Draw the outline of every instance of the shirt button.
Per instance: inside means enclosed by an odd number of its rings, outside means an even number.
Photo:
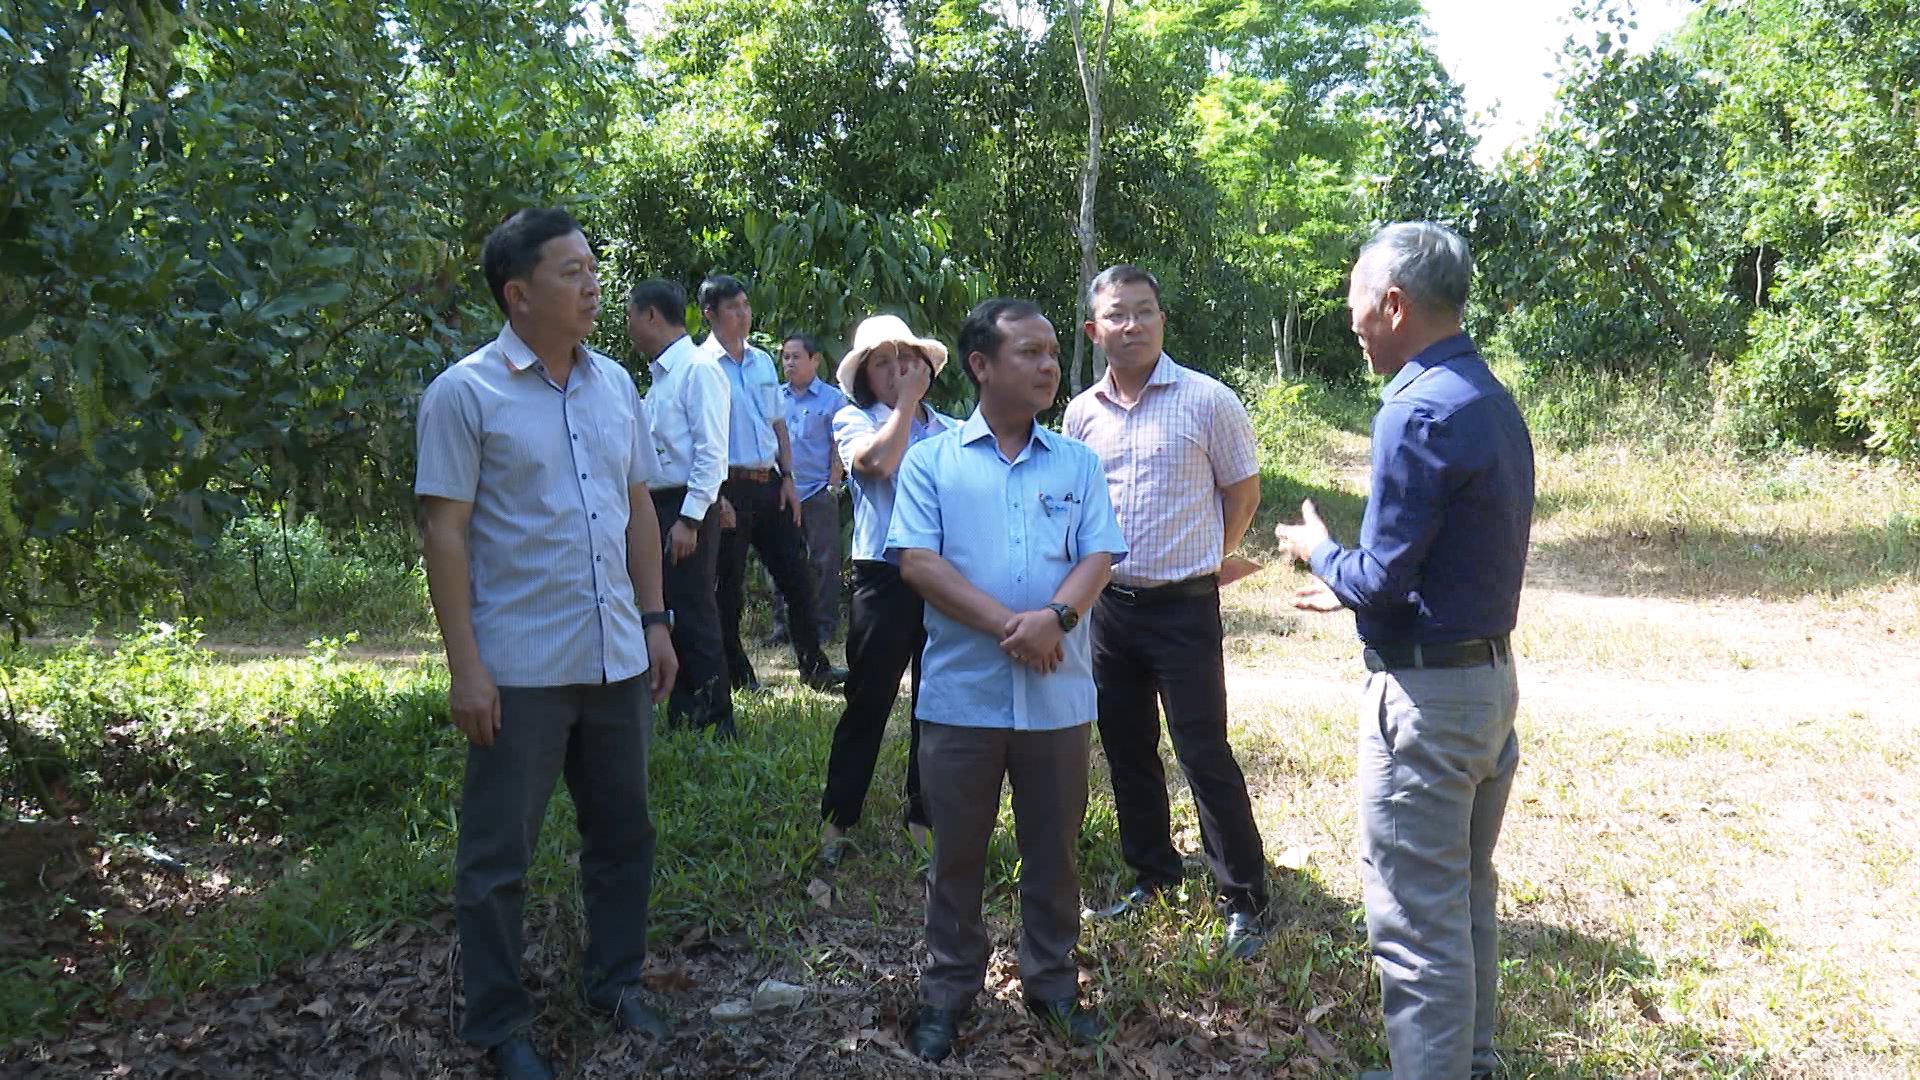
[[[579,437],[577,433],[576,433],[571,436],[573,440],[577,441]]]
[[[583,473],[579,475],[581,479],[584,480],[588,478],[588,474]]]
[[[597,520],[597,513],[590,513],[590,519]]]

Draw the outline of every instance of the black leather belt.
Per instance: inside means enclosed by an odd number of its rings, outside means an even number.
[[[735,481],[749,481],[759,483],[764,483],[777,479],[779,474],[776,468],[763,468],[728,467],[728,479]]]
[[[1105,597],[1128,606],[1149,606],[1211,594],[1218,590],[1218,574],[1208,574],[1163,585],[1140,587],[1132,587],[1109,583],[1102,592]]]
[[[1405,669],[1453,669],[1475,667],[1511,658],[1510,637],[1502,636],[1434,644],[1384,644],[1366,647],[1363,654],[1367,671],[1378,672]]]

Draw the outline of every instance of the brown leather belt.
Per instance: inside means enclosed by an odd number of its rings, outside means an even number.
[[[727,475],[729,480],[764,483],[776,479],[779,474],[775,468],[757,468],[729,467]]]

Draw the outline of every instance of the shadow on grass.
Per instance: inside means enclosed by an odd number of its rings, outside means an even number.
[[[1498,1076],[1529,1080],[1600,1080],[1627,1076],[1664,1077],[1729,1077],[1753,1075],[1763,1055],[1724,1043],[1693,1025],[1677,1019],[1666,1003],[1667,986],[1660,964],[1626,941],[1592,935],[1536,920],[1519,919],[1502,921],[1501,1011],[1495,1042],[1503,1067]]]
[[[1890,525],[1835,529],[1812,534],[1663,525],[1627,526],[1618,535],[1587,536],[1536,542],[1532,553],[1536,562],[1563,569],[1580,588],[1608,595],[1655,596],[1694,600],[1745,598],[1791,600],[1814,596],[1833,597],[1895,585],[1920,583],[1920,523],[1899,522]]]
[[[1356,541],[1367,500],[1364,496],[1304,479],[1295,474],[1266,468],[1261,475],[1261,503],[1254,522],[1249,531],[1249,537],[1254,546],[1268,550],[1274,545],[1273,530],[1276,525],[1300,523],[1302,501],[1311,499],[1335,539],[1350,546]]]

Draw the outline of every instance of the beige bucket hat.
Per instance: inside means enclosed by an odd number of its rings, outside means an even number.
[[[897,316],[885,314],[867,318],[857,326],[851,347],[840,362],[836,370],[837,382],[843,391],[850,392],[855,377],[870,352],[878,346],[889,343],[914,347],[925,353],[932,362],[933,373],[937,376],[947,361],[948,351],[946,346],[937,340],[915,336],[905,322]]]

